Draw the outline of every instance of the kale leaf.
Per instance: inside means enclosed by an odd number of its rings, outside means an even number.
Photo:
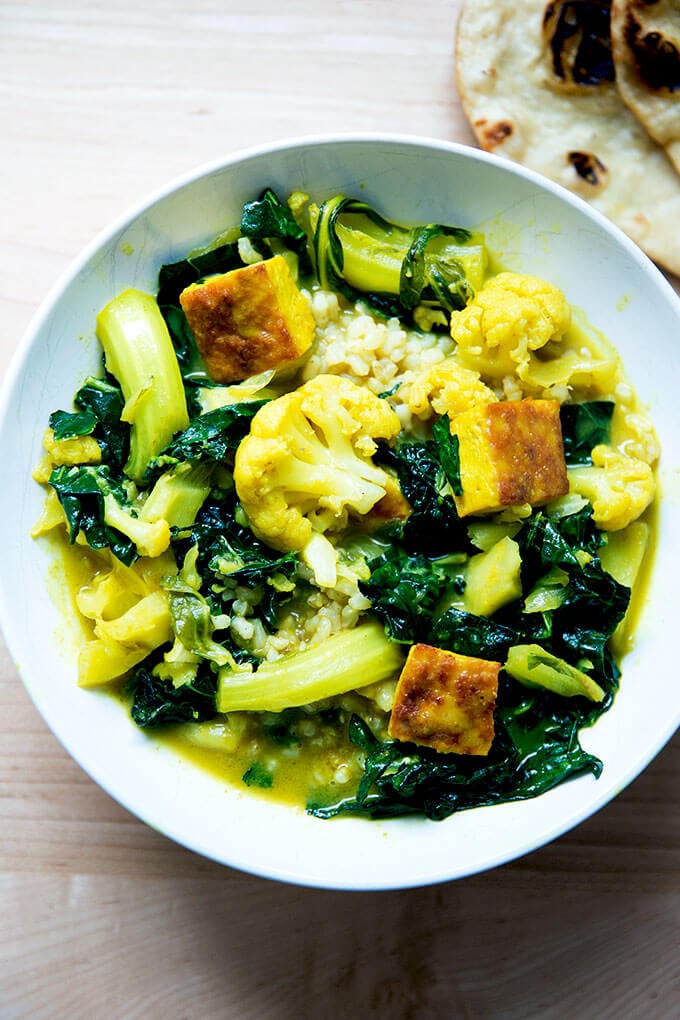
[[[596,445],[609,443],[611,421],[615,405],[613,401],[599,400],[580,403],[564,403],[560,409],[560,416],[566,464],[571,466],[592,464],[591,452]]]
[[[504,661],[510,646],[519,642],[520,634],[518,629],[503,625],[494,620],[450,607],[431,623],[427,638],[427,643],[449,651],[493,661]]]
[[[99,379],[90,376],[74,396],[74,403],[78,410],[74,412],[58,410],[50,415],[49,424],[57,441],[90,435],[97,441],[102,453],[102,461],[117,471],[122,470],[129,454],[130,426],[121,420],[124,402],[120,388],[112,377]]]
[[[459,517],[450,490],[450,485],[442,461],[441,444],[431,440],[420,442],[400,442],[393,449],[382,444],[376,457],[394,470],[398,478],[402,492],[413,510],[402,526],[399,540],[407,549],[433,555],[437,555],[469,548],[466,527]],[[445,454],[448,467],[454,471],[452,446],[448,452],[452,459]]]
[[[366,754],[364,773],[355,795],[331,804],[310,804],[307,811],[316,817],[329,818],[344,814],[363,814],[373,818],[387,818],[415,814],[435,820],[441,820],[460,810],[535,797],[574,776],[586,773],[599,776],[603,765],[597,757],[584,751],[578,741],[578,728],[584,722],[577,708],[555,702],[546,707],[547,698],[521,691],[515,685],[509,696],[504,694],[496,714],[496,737],[488,757],[445,755],[414,745],[376,738],[366,723],[355,715],[350,722],[350,740]]]
[[[250,588],[255,610],[268,630],[275,630],[279,611],[295,594],[298,557],[294,552],[279,554],[258,540],[249,529],[235,520],[238,510],[235,495],[231,494],[221,500],[210,498],[204,503],[193,526],[183,531],[184,538],[175,545],[180,558],[193,544],[198,546],[197,568],[202,578],[215,612],[228,613],[235,594],[236,585],[245,585]]]
[[[207,667],[200,669],[195,679],[190,683],[184,684],[176,688],[171,681],[154,676],[147,662],[133,671],[128,686],[133,698],[131,712],[132,718],[136,725],[142,728],[154,727],[165,724],[205,721],[215,716],[215,696],[217,688],[217,675]]]
[[[273,785],[274,779],[272,771],[262,762],[256,761],[245,772],[242,777],[242,781],[249,787],[255,787],[263,789],[270,789]]]
[[[454,495],[462,497],[463,491],[460,474],[459,441],[458,436],[451,433],[449,415],[443,414],[433,425],[433,438],[442,468]]]
[[[60,466],[53,469],[49,482],[56,492],[67,519],[70,543],[74,543],[81,532],[92,549],[110,548],[119,560],[128,565],[137,557],[136,548],[131,539],[106,523],[105,518],[105,497],[111,494],[121,506],[127,502],[124,489],[112,476],[108,466]]]
[[[246,203],[243,208],[240,229],[243,236],[255,239],[279,239],[289,241],[295,251],[307,250],[307,235],[295,220],[289,207],[281,201],[271,188],[266,188],[258,199]]]
[[[78,412],[68,412],[58,409],[49,416],[49,425],[53,431],[55,439],[59,441],[84,436],[91,435],[97,423],[97,417],[90,411]]]
[[[360,582],[360,590],[371,602],[372,611],[384,622],[388,636],[398,642],[413,643],[427,639],[436,605],[453,580],[444,568],[421,554],[410,554],[396,544],[370,563],[371,575],[368,581]]]
[[[161,469],[186,461],[226,461],[249,430],[251,421],[256,412],[267,401],[257,400],[233,404],[211,410],[194,418],[186,429],[173,439],[169,445],[151,462],[147,470],[146,481],[158,474]]]

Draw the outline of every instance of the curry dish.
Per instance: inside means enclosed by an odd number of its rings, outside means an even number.
[[[451,225],[399,225],[363,202],[337,195],[318,204],[296,191],[284,201],[268,188],[244,207],[241,223],[182,260],[162,266],[154,295],[131,289],[113,296],[96,320],[103,370],[85,380],[69,408],[51,414],[35,479],[47,489],[44,510],[32,534],[59,547],[84,635],[78,658],[78,684],[120,698],[133,723],[236,786],[302,807],[321,819],[348,813],[376,818],[413,814],[439,820],[462,809],[533,797],[576,775],[599,775],[604,763],[581,747],[578,734],[612,706],[650,558],[658,442],[614,347],[551,281],[496,266],[481,232]]]

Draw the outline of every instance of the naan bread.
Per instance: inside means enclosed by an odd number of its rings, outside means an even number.
[[[623,99],[654,140],[665,148],[676,169],[680,172],[680,0],[612,0],[611,15],[611,29],[612,51],[618,89]]]
[[[462,8],[456,40],[456,70],[461,101],[481,147],[524,164],[576,192],[615,222],[654,259],[674,273],[680,273],[680,178],[663,149],[655,143],[621,99],[616,87],[609,34],[610,2],[547,3],[543,0],[514,0],[506,5],[493,0],[469,0]]]

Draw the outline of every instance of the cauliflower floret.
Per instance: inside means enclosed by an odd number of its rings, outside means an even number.
[[[375,438],[393,439],[401,429],[398,417],[386,402],[346,378],[322,374],[293,391],[267,403],[254,415],[249,432],[237,449],[233,477],[238,497],[256,535],[279,551],[299,551],[321,587],[333,587],[337,578],[337,554],[325,532],[338,532],[347,525],[349,515],[365,516],[386,493],[391,477],[370,460],[377,448]]]
[[[593,507],[593,520],[599,528],[609,531],[620,530],[638,518],[651,502],[655,492],[655,481],[651,467],[645,462],[605,445],[597,445],[592,452],[593,465],[570,468],[568,472],[570,490],[587,499]]]
[[[530,389],[539,390],[565,379],[550,379],[546,382],[542,377],[535,387],[530,380],[532,370],[546,364],[546,357],[554,353],[552,345],[561,344],[570,326],[571,309],[563,293],[546,281],[533,276],[504,272],[489,280],[467,307],[451,315],[451,335],[457,346],[455,356],[464,366],[479,372],[483,378],[493,384],[500,384],[505,377],[514,375],[527,382]],[[540,359],[533,353],[540,350],[542,354]]]
[[[612,445],[628,455],[652,465],[657,461],[660,455],[660,443],[654,427],[647,415],[637,408],[631,395],[630,401],[617,400],[611,427]],[[633,407],[631,411],[631,402]]]
[[[109,493],[104,496],[104,518],[106,523],[120,531],[134,543],[140,556],[149,557],[158,557],[168,549],[171,537],[169,523],[164,519],[148,521],[136,516],[129,510],[120,506],[113,494]]]
[[[431,417],[435,413],[439,415],[447,414],[452,417],[478,404],[486,404],[496,401],[496,395],[481,380],[478,372],[465,368],[451,358],[447,358],[418,374],[409,385],[405,398],[411,413],[421,418]]]

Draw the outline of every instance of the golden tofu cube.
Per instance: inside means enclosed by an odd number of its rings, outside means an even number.
[[[388,731],[393,739],[427,746],[439,752],[473,755],[488,755],[494,736],[494,711],[498,687],[498,676],[501,663],[458,654],[424,644],[416,644],[411,648],[397,685]]]
[[[278,368],[297,359],[309,349],[315,334],[315,321],[308,303],[300,292],[284,258],[278,255],[269,259],[209,278],[200,283],[190,285],[180,295],[180,303],[210,375],[215,382],[224,383],[239,381],[264,371]]]
[[[524,399],[516,401],[501,401],[476,406],[456,416],[451,423],[451,430],[458,438],[462,495],[454,497],[459,515],[483,514],[522,504],[541,505],[567,493],[569,488],[563,446],[558,401],[543,399]]]

